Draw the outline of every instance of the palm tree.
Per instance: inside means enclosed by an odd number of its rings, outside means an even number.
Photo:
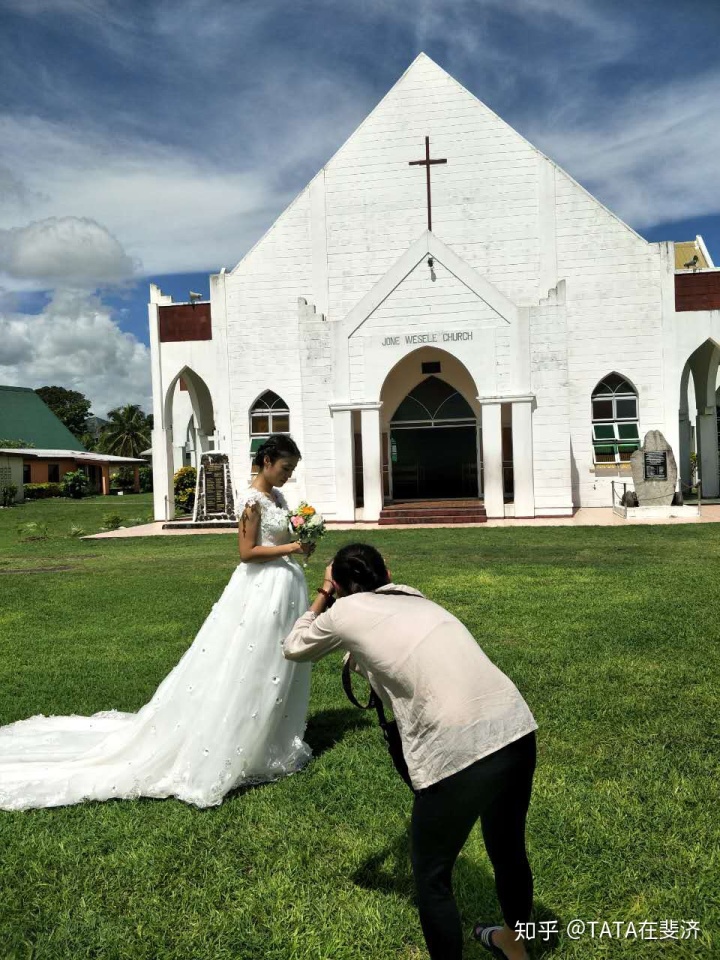
[[[140,453],[151,444],[150,425],[147,417],[138,405],[131,404],[109,411],[108,416],[109,423],[104,427],[100,436],[98,445],[101,451],[111,455],[138,458]]]

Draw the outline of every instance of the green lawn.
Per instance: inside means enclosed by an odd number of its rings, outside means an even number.
[[[415,585],[458,615],[525,695],[538,721],[539,765],[528,825],[539,917],[568,921],[700,921],[701,938],[676,942],[560,938],[552,957],[718,957],[718,680],[720,676],[720,527],[681,525],[601,529],[546,528],[374,531],[364,534],[385,553],[396,581]],[[411,796],[390,766],[377,729],[343,699],[336,656],[314,668],[308,739],[317,757],[302,774],[233,796],[219,808],[199,812],[176,801],[124,801],[0,815],[0,959],[5,960],[261,960],[390,960],[426,957],[413,901],[406,836]],[[85,542],[67,537],[72,522],[95,531],[108,511],[143,518],[150,510],[149,495],[78,502],[48,501],[0,511],[0,724],[33,714],[88,713],[106,708],[139,709],[188,645],[238,562],[232,535]],[[465,923],[499,918],[480,833],[474,834],[457,868],[456,885]],[[307,572],[312,587],[331,552],[354,535],[330,533]],[[48,540],[20,542],[16,527],[33,519],[48,524]],[[471,943],[467,957],[489,956]]]

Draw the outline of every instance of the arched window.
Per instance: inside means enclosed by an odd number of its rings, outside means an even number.
[[[594,462],[598,464],[629,462],[633,452],[640,447],[638,412],[638,398],[634,387],[625,379],[616,373],[612,373],[601,381],[592,393],[592,418]]]
[[[256,401],[250,412],[250,454],[252,459],[262,443],[272,433],[290,433],[290,420],[288,406],[282,398],[272,391],[267,390]]]
[[[392,417],[391,424],[394,428],[443,425],[451,423],[458,425],[474,424],[476,420],[473,410],[460,393],[440,378],[429,376],[415,387],[400,404]]]

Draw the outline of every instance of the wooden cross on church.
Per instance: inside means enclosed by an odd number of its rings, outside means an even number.
[[[420,165],[426,167],[427,201],[428,231],[432,231],[431,189],[431,178],[430,169],[431,165],[442,164],[447,164],[447,159],[430,159],[429,136],[425,136],[425,158],[421,160],[409,162],[409,165]]]

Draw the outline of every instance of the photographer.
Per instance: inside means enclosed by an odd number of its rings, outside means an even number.
[[[466,628],[456,618],[412,588],[393,584],[382,556],[370,545],[354,544],[341,549],[327,569],[324,582],[309,611],[299,618],[282,648],[287,659],[314,662],[336,648],[347,651],[354,669],[364,675],[384,703],[393,709],[415,795],[411,827],[412,862],[421,924],[431,960],[459,960],[462,956],[462,928],[452,889],[452,868],[475,822],[480,819],[485,845],[494,870],[497,893],[505,922],[503,927],[477,923],[472,934],[496,957],[517,960],[528,958],[523,941],[516,939],[515,924],[529,922],[532,905],[532,876],[525,849],[525,824],[535,764],[535,720],[516,687],[486,656]]]

